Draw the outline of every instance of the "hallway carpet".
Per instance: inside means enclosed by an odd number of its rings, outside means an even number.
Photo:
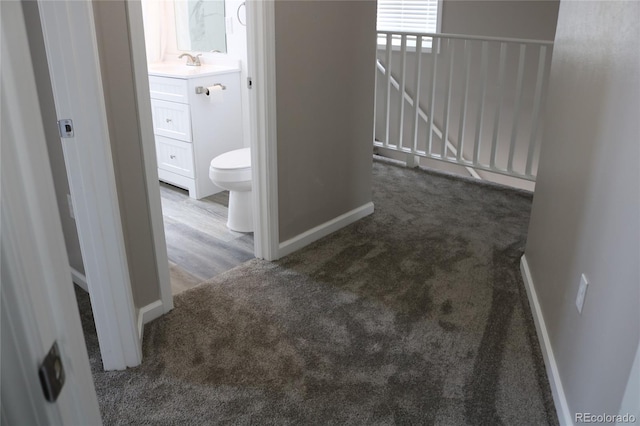
[[[177,296],[173,312],[145,326],[142,366],[119,372],[102,372],[87,296],[79,295],[89,351],[105,425],[144,424],[171,425],[194,424],[237,424],[460,425],[536,425],[557,424],[552,397],[518,265],[524,248],[531,201],[531,194],[423,170],[411,170],[381,161],[374,161],[374,214],[292,255],[274,263],[254,259]]]

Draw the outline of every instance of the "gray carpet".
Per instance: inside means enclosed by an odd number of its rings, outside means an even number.
[[[87,296],[79,295],[88,346],[104,424],[213,424],[486,425],[536,425],[557,424],[552,398],[519,270],[519,260],[524,248],[531,201],[531,194],[422,170],[410,170],[378,161],[374,162],[374,214],[276,263],[253,260],[177,296],[173,312],[145,326],[143,365],[123,372],[102,372]]]

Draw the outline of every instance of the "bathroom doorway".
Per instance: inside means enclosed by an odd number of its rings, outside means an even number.
[[[246,85],[239,84],[247,80],[247,62],[246,3],[236,0],[171,0],[159,2],[142,0],[141,4],[143,28],[132,29],[132,43],[136,42],[133,35],[144,34],[146,63],[148,70],[154,123],[158,121],[158,114],[169,113],[162,119],[170,120],[173,109],[184,108],[190,112],[186,125],[191,133],[183,137],[181,133],[168,129],[166,134],[154,124],[154,145],[158,168],[159,181],[155,187],[149,184],[149,191],[159,189],[172,295],[181,292],[251,259],[255,254],[253,233],[234,232],[226,227],[230,192],[211,188],[207,178],[208,164],[214,157],[229,150],[250,147],[249,93]],[[206,95],[196,96],[190,91],[183,100],[168,99],[154,95],[157,91],[155,86],[165,88],[167,81],[188,85],[193,81],[203,82],[203,87],[218,81],[192,76],[203,74],[212,66],[226,68],[228,72],[224,77],[239,83],[236,91],[234,84],[220,84],[225,90],[217,95],[219,104],[214,108],[199,100]],[[211,148],[202,146],[210,143],[206,131],[215,132],[226,125],[224,147]],[[163,162],[163,155],[175,159],[186,152],[194,157],[189,167],[174,163],[170,158]],[[225,110],[227,117],[214,125],[210,122],[218,110]],[[206,115],[198,111],[199,105],[208,109]],[[238,105],[236,116],[227,112]],[[194,62],[194,57],[201,66],[187,65]],[[199,104],[195,105],[188,99],[195,99]],[[135,20],[131,20],[130,25],[135,26]],[[174,75],[175,70],[184,75]]]

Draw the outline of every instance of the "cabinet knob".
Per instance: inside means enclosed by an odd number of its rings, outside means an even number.
[[[168,118],[167,118],[164,120],[168,123],[172,122],[172,119]]]
[[[177,157],[174,155],[170,155],[171,160],[172,159],[175,159]]]

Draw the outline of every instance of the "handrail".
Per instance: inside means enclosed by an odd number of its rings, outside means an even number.
[[[555,43],[551,40],[522,39],[518,38],[507,38],[488,36],[478,36],[443,33],[432,33],[389,31],[377,31],[378,34],[381,34],[397,36],[420,36],[434,38],[438,38],[459,39],[463,40],[486,41],[512,43],[529,44],[551,46]]]

